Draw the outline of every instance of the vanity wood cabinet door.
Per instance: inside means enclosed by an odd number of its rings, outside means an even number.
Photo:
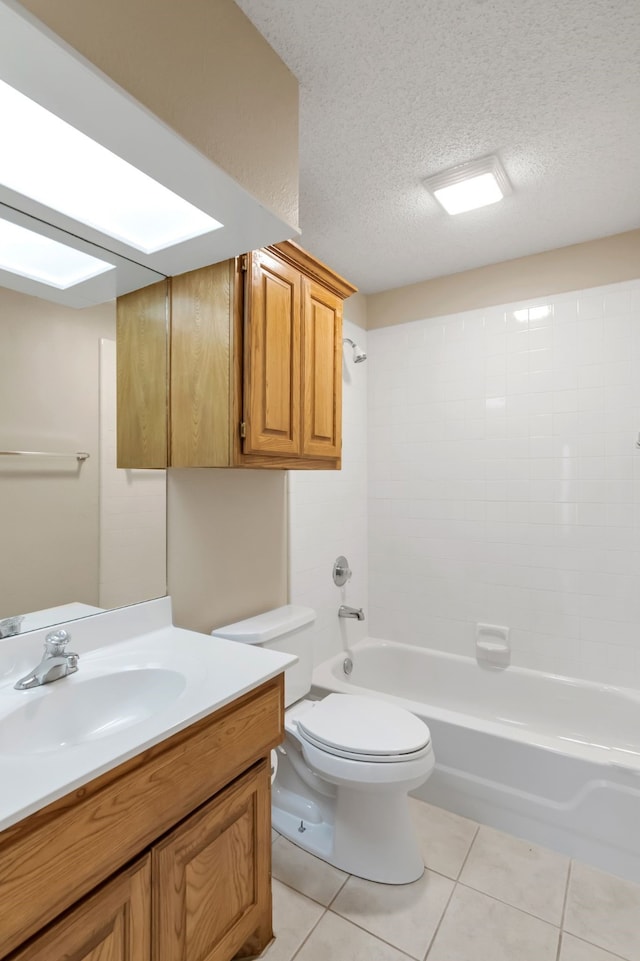
[[[342,299],[314,281],[303,277],[303,439],[302,456],[340,458],[341,454],[342,360]]]
[[[151,859],[148,855],[120,873],[49,927],[46,932],[36,937],[25,947],[10,955],[7,961],[57,961],[64,958],[73,961],[151,961]]]
[[[239,953],[245,955],[258,955],[272,938],[270,864],[271,849],[270,804],[270,768],[265,759],[234,782],[153,848],[153,958],[159,961],[226,961]]]
[[[247,290],[245,338],[244,395],[247,429],[243,447],[244,453],[300,455],[300,389],[301,363],[300,326],[302,277],[298,270],[265,251],[257,251],[249,257],[251,274]]]

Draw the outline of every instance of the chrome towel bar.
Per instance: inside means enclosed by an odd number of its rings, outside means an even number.
[[[78,452],[55,452],[33,451],[7,451],[0,450],[0,456],[28,456],[51,457],[74,457],[80,462],[87,460],[91,455],[87,452],[80,451]]]

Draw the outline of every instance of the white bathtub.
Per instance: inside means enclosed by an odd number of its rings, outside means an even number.
[[[344,653],[318,666],[313,673],[314,693],[322,695],[331,691],[369,694],[399,703],[425,720],[431,731],[436,760],[435,772],[418,795],[426,801],[563,852],[625,878],[640,882],[640,691],[600,685],[513,667],[501,670],[481,667],[472,659],[396,643],[367,639],[352,647],[353,671],[348,677],[343,671]]]

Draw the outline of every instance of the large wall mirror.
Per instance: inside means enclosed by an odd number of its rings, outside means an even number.
[[[166,594],[166,472],[116,469],[116,295],[119,290],[115,267],[111,300],[91,306],[77,307],[65,305],[59,290],[52,290],[52,301],[41,286],[34,297],[24,276],[14,281],[3,270],[0,298],[0,636],[26,631]],[[162,276],[142,267],[137,286],[158,282]]]

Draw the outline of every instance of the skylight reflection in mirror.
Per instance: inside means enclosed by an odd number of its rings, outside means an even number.
[[[222,224],[7,84],[0,80],[0,113],[3,123],[3,146],[0,152],[0,183],[11,189],[148,254],[173,246],[184,241],[219,229]]]

